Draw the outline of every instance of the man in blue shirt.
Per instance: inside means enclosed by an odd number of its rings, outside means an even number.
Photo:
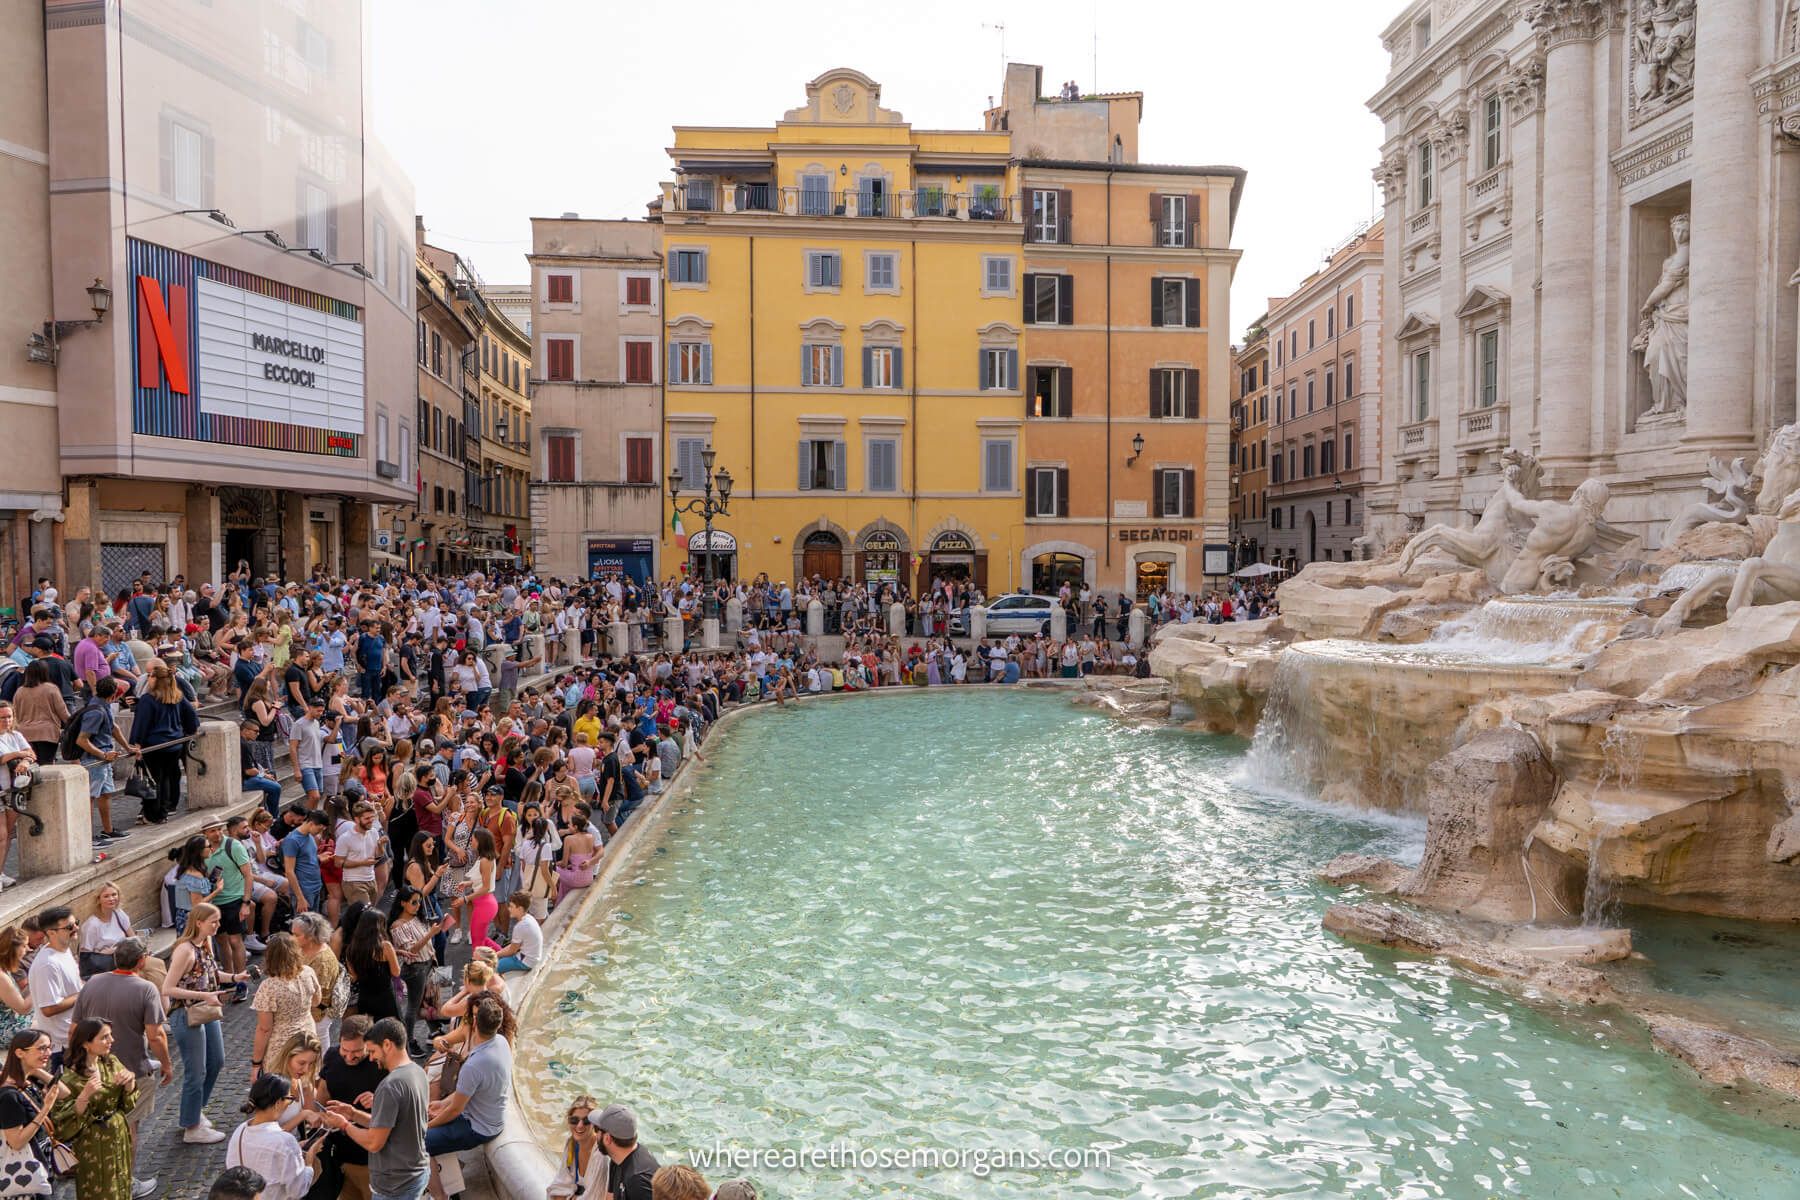
[[[280,845],[284,872],[294,896],[296,911],[301,913],[318,909],[321,900],[322,880],[316,839],[329,825],[325,812],[315,810],[306,812],[299,826],[284,837]]]
[[[363,697],[371,702],[379,701],[383,695],[382,681],[385,665],[385,642],[379,632],[379,627],[372,622],[365,622],[356,642],[356,654],[362,680]]]

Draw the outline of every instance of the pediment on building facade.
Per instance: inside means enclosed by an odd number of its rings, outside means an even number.
[[[809,321],[802,323],[800,327],[803,338],[817,340],[833,340],[840,338],[846,328],[844,324],[827,317],[816,317]]]
[[[878,318],[861,326],[865,341],[880,342],[899,342],[905,327],[887,318]]]
[[[1017,341],[1019,334],[1018,328],[1004,322],[996,321],[981,328],[978,332],[979,340],[984,343],[994,344],[999,343],[1009,344]]]
[[[710,333],[714,323],[694,314],[684,314],[671,321],[669,325],[671,334],[677,337],[690,336],[704,336]]]
[[[1470,292],[1455,314],[1460,319],[1468,319],[1484,313],[1495,312],[1503,313],[1510,308],[1510,296],[1500,289],[1485,285],[1476,285]]]
[[[1439,328],[1437,321],[1427,315],[1414,312],[1408,314],[1396,333],[1397,340],[1401,341],[1435,339]]]
[[[879,106],[881,85],[861,72],[844,66],[827,71],[806,84],[807,103],[803,107],[787,111],[783,119],[788,122],[874,125],[903,123],[902,114]]]

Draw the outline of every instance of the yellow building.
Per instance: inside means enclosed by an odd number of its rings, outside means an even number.
[[[677,127],[670,153],[676,177],[662,189],[664,346],[624,347],[627,371],[660,372],[667,390],[661,476],[677,470],[696,488],[706,447],[734,478],[729,514],[715,522],[713,574],[791,580],[815,574],[924,584],[934,577],[970,577],[992,594],[1019,587],[1022,434],[1020,256],[1022,229],[1008,132],[916,130],[880,103],[880,85],[856,71],[837,68],[806,84],[806,103],[769,128]],[[690,571],[700,570],[701,529],[686,515]],[[670,528],[664,528],[664,563],[683,562]]]

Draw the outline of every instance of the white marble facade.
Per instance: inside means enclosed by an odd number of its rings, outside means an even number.
[[[1589,476],[1611,485],[1608,519],[1657,546],[1666,521],[1701,495],[1709,456],[1755,455],[1773,429],[1795,419],[1800,269],[1800,0],[1415,0],[1382,35],[1393,59],[1386,86],[1369,102],[1386,127],[1378,179],[1385,191],[1387,308],[1380,484],[1369,496],[1368,521],[1379,539],[1437,522],[1471,525],[1499,485],[1500,452],[1513,447],[1536,455],[1544,466],[1546,494],[1565,496]]]

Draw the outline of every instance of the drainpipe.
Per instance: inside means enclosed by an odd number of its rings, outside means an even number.
[[[915,552],[918,548],[915,539],[919,536],[917,475],[918,455],[918,382],[921,365],[919,359],[917,262],[916,238],[909,241],[909,287],[911,314],[912,345],[914,364],[909,370],[909,474],[910,478],[909,497],[908,540]],[[908,554],[907,572],[903,572],[902,584],[906,583],[905,574],[910,573],[911,560],[917,554]]]
[[[756,492],[756,349],[755,286],[755,237],[748,237],[749,334],[749,407],[750,427],[749,450],[749,490],[750,498],[755,498]]]

